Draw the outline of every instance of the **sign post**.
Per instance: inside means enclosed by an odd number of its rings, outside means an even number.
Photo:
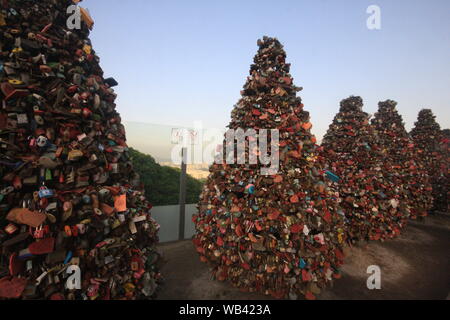
[[[188,151],[187,144],[194,145],[198,143],[196,142],[197,136],[197,130],[187,129],[174,128],[172,131],[172,144],[182,144],[181,153],[181,167],[180,178],[179,201],[179,234],[178,238],[180,242],[185,239],[185,217],[186,209],[185,211],[186,199],[186,183],[188,155]]]
[[[182,150],[182,158],[180,178],[180,183],[179,204],[180,208],[179,215],[179,241],[184,240],[185,236],[185,213],[186,191],[186,180],[187,158],[187,148],[183,147]]]

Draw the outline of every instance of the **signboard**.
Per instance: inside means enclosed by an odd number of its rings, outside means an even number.
[[[197,145],[198,145],[200,136],[198,130],[185,128],[174,128],[172,129],[171,138],[171,143],[174,144]]]

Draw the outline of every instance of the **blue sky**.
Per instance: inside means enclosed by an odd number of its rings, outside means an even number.
[[[340,100],[353,94],[363,96],[365,111],[374,114],[379,100],[393,99],[399,102],[398,109],[403,116],[407,129],[411,128],[422,107],[432,108],[442,128],[449,128],[450,92],[450,1],[388,0],[305,0],[299,1],[233,0],[219,1],[85,0],[80,5],[88,8],[95,22],[91,38],[106,76],[113,76],[120,84],[116,87],[118,110],[129,127],[133,121],[178,126],[192,126],[195,120],[202,120],[206,127],[223,128],[229,123],[232,107],[238,100],[252,60],[257,50],[256,40],[264,35],[275,36],[284,44],[295,85],[305,87],[299,94],[312,117],[313,131],[320,139],[338,111]],[[374,4],[381,8],[381,30],[370,30],[366,28],[367,7]]]

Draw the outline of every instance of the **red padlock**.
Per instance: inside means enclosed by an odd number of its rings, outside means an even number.
[[[83,108],[82,112],[83,116],[83,117],[88,118],[92,115],[92,111],[91,110],[87,108]]]
[[[78,86],[77,85],[73,85],[71,86],[67,89],[68,94],[69,93],[70,94],[74,93],[78,90]]]
[[[43,239],[45,235],[45,230],[44,230],[42,225],[40,226],[34,230],[32,229],[34,228],[30,227],[30,234],[34,237],[32,238],[39,239]]]
[[[67,237],[71,237],[72,235],[72,230],[70,226],[66,225],[64,228],[64,230],[66,234]]]
[[[71,227],[72,235],[73,237],[77,237],[79,233],[78,227],[75,225]]]
[[[48,199],[46,198],[41,198],[39,202],[39,206],[42,208],[46,208],[48,205]]]
[[[79,57],[83,56],[83,50],[79,49],[77,49],[75,53],[75,55],[77,55]]]
[[[36,147],[36,140],[33,136],[33,138],[31,138],[29,143],[29,147],[33,148]]]

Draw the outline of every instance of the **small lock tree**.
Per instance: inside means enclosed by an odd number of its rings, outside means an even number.
[[[334,278],[340,277],[339,268],[343,261],[342,245],[344,241],[343,214],[338,208],[336,192],[330,188],[331,182],[326,178],[317,151],[316,140],[312,133],[309,113],[305,111],[301,98],[295,94],[302,89],[294,86],[282,44],[275,38],[265,37],[257,42],[259,49],[250,68],[250,74],[241,93],[241,98],[233,109],[229,126],[230,130],[255,130],[260,136],[263,129],[271,129],[270,142],[272,154],[279,151],[279,167],[266,175],[261,172],[268,168],[268,164],[260,160],[253,164],[238,162],[261,153],[261,149],[250,147],[253,138],[249,138],[243,153],[227,152],[226,145],[238,145],[235,141],[224,140],[224,152],[234,161],[226,163],[215,163],[210,168],[210,174],[204,186],[198,206],[198,214],[193,217],[196,229],[193,241],[202,261],[209,263],[215,278],[222,281],[226,280],[243,290],[268,294],[274,297],[295,299],[302,296],[312,300]],[[276,145],[272,144],[276,132],[280,138]]]
[[[376,134],[369,121],[369,115],[363,111],[363,102],[360,97],[352,96],[341,101],[339,113],[335,117],[322,141],[322,155],[327,161],[328,168],[340,177],[340,181],[336,185],[342,198],[341,205],[346,215],[347,238],[350,243],[362,240],[383,240],[397,236],[404,225],[408,215],[407,210],[402,201],[401,189],[395,183],[397,173],[392,170],[394,165],[385,159]]]
[[[410,135],[417,147],[420,157],[419,161],[427,168],[431,181],[432,187],[433,203],[432,212],[439,211],[448,212],[448,188],[449,184],[448,149],[445,148],[445,137],[440,129],[440,125],[436,121],[432,110],[428,109],[423,109],[418,113],[418,118],[413,129],[411,130]]]
[[[397,102],[391,100],[387,100],[379,103],[379,108],[372,122],[377,134],[382,155],[386,161],[391,167],[385,169],[397,172],[393,177],[397,186],[402,189],[402,196],[401,201],[407,205],[413,219],[420,217],[426,216],[432,205],[433,201],[431,190],[432,190],[427,170],[420,158],[421,157],[416,147],[410,138],[406,130],[401,116],[396,109]]]
[[[444,156],[443,165],[442,186],[442,192],[438,192],[441,196],[438,201],[437,205],[441,211],[446,212],[450,212],[449,197],[450,199],[450,170],[449,166],[450,160],[450,129],[443,129],[442,132],[443,138],[441,141],[441,149]]]

